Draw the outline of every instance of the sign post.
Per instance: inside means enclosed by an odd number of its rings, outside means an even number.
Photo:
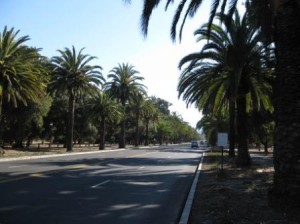
[[[221,170],[223,171],[224,155],[224,147],[228,145],[228,134],[226,133],[218,133],[217,146],[221,147]]]

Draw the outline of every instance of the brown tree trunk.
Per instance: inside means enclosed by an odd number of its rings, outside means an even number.
[[[275,24],[275,38],[277,65],[276,70],[276,81],[274,89],[275,99],[275,120],[276,122],[274,144],[274,166],[275,170],[274,179],[274,185],[271,194],[271,203],[275,204],[277,200],[280,200],[279,204],[283,204],[281,200],[287,201],[284,206],[293,205],[298,206],[300,202],[300,87],[300,46],[299,42],[300,32],[300,6],[299,1],[292,0],[278,1],[279,5],[276,11]]]
[[[249,153],[248,144],[248,131],[247,122],[246,103],[246,99],[244,94],[241,95],[237,97],[237,123],[238,143],[238,153],[236,161],[237,166],[242,167],[250,166],[251,165],[251,161]]]
[[[4,127],[2,125],[2,103],[3,99],[2,95],[3,93],[0,89],[0,127]],[[2,138],[3,136],[3,128],[1,128],[0,131],[0,150],[1,148],[4,143]]]
[[[69,152],[73,151],[73,138],[74,122],[75,104],[75,97],[72,93],[69,98],[68,118],[67,138],[66,145],[68,153]]]
[[[139,119],[140,115],[139,113],[139,109],[137,108],[136,116],[136,120],[135,135],[135,146],[137,147],[139,144]]]
[[[229,156],[234,157],[235,155],[235,102],[232,98],[229,103]]]
[[[146,133],[145,146],[148,146],[149,144],[149,122],[147,119],[146,124]]]
[[[125,123],[126,116],[124,116],[123,121],[121,123],[121,131],[119,137],[119,148],[125,148]],[[124,114],[126,113],[125,108],[126,104],[125,106],[125,102],[122,102],[124,113]]]
[[[264,145],[264,150],[265,154],[266,154],[270,153],[268,151],[268,142],[266,140],[266,143]]]
[[[105,118],[103,117],[101,118],[100,127],[100,133],[99,146],[99,150],[104,150],[105,148]]]

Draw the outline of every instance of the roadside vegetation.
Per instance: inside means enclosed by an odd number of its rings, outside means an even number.
[[[123,148],[130,144],[135,146],[153,144],[167,144],[184,142],[200,138],[198,132],[182,119],[181,115],[169,110],[171,103],[157,97],[147,95],[147,87],[142,84],[143,78],[133,65],[123,63],[113,68],[106,78],[102,73],[102,66],[90,64],[96,57],[85,53],[83,48],[78,51],[74,46],[58,51],[58,55],[48,58],[40,54],[38,48],[30,48],[26,44],[30,36],[22,36],[12,28],[5,27],[0,35],[0,146],[5,149],[10,148],[29,148],[34,141],[45,142],[52,144],[62,144],[69,152],[73,151],[73,144],[99,144],[99,150],[105,149],[105,143],[113,144],[118,142],[119,148]],[[1,155],[6,156],[2,148]]]
[[[249,145],[257,143],[263,144],[266,151],[269,145],[274,145],[274,170],[273,181],[269,197],[269,201],[272,206],[284,207],[291,204],[295,207],[299,207],[300,201],[300,162],[299,143],[300,123],[299,116],[300,78],[299,69],[300,63],[299,59],[300,47],[298,37],[300,33],[300,25],[299,21],[300,11],[299,2],[292,0],[248,0],[244,1],[232,0],[212,0],[208,22],[194,31],[198,42],[204,41],[195,52],[184,57],[179,64],[181,71],[178,88],[179,93],[188,104],[194,104],[203,112],[204,118],[199,123],[199,129],[205,125],[205,133],[212,146],[216,139],[216,132],[224,131],[224,122],[229,136],[229,153],[238,167],[249,167],[253,165],[249,151]],[[161,3],[165,3],[164,7],[166,11],[175,6],[175,12],[171,24],[171,39],[180,41],[184,33],[184,26],[188,19],[194,17],[204,1],[200,0],[186,1],[180,1],[144,0],[144,5],[141,15],[141,29],[146,37],[148,31],[148,27],[152,13]],[[246,13],[240,17],[238,10],[241,1]],[[238,147],[237,155],[235,155],[235,147]]]

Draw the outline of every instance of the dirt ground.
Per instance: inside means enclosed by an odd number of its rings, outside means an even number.
[[[206,154],[200,175],[189,221],[189,224],[296,224],[300,223],[300,208],[296,208],[288,211],[280,210],[276,210],[270,207],[268,203],[268,191],[272,184],[272,180],[274,172],[272,160],[272,152],[267,155],[252,149],[251,155],[253,164],[251,168],[237,168],[234,164],[234,159],[224,156],[224,168],[222,173],[220,163],[221,159],[220,152],[210,152]]]

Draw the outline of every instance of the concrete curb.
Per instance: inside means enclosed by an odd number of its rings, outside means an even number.
[[[203,162],[205,154],[205,152],[203,152],[203,154],[199,164],[198,165],[191,188],[182,213],[181,216],[179,223],[180,224],[187,224],[188,222],[189,217],[191,210],[194,197],[196,189],[197,184],[202,167]]]
[[[45,158],[58,157],[74,155],[90,154],[103,153],[113,151],[120,151],[127,150],[126,148],[124,149],[116,149],[110,150],[112,149],[104,150],[93,151],[81,152],[74,152],[58,154],[41,155],[27,156],[18,157],[4,158],[0,158],[0,164],[1,162],[12,161],[24,160],[35,159]]]
[[[102,153],[114,151],[132,150],[141,149],[154,148],[158,148],[162,146],[140,146],[138,147],[129,147],[125,148],[113,149],[107,148],[109,149],[91,151],[81,152],[69,152],[58,154],[39,155],[25,156],[16,157],[2,158],[0,156],[0,164],[1,162],[14,161],[22,160],[35,159],[46,158],[57,157],[75,155],[89,154]]]

